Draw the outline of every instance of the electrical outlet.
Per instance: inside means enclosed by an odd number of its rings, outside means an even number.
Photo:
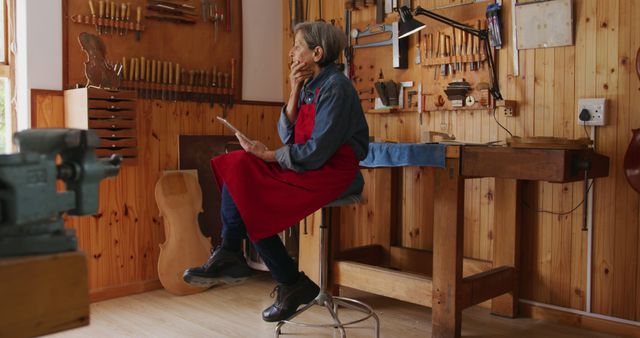
[[[579,125],[596,126],[602,126],[606,125],[607,121],[606,106],[606,99],[602,98],[589,98],[585,99],[578,99],[577,122]],[[580,116],[584,109],[585,113],[583,116],[585,120],[581,120]]]

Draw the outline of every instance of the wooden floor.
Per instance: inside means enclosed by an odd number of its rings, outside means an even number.
[[[274,324],[261,321],[260,312],[274,301],[268,296],[275,284],[268,275],[263,274],[249,280],[242,285],[217,287],[195,295],[178,297],[161,290],[91,304],[91,325],[47,336],[51,338],[95,337],[273,337]],[[474,307],[463,312],[462,333],[464,337],[519,337],[614,337],[609,335],[527,318],[509,319],[492,316],[486,308]],[[381,325],[381,337],[431,337],[431,311],[427,308],[353,290],[343,290],[343,295],[355,297],[371,305],[380,317]],[[289,327],[285,326],[284,332],[294,332],[297,337],[331,337],[331,329],[319,330]],[[347,330],[347,337],[372,337],[371,323],[366,321],[367,328]],[[310,321],[329,317],[327,313],[316,307],[310,315],[303,317]],[[346,318],[355,318],[349,310],[343,310]]]

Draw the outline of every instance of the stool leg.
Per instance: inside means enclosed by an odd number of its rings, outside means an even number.
[[[364,320],[372,316],[375,322],[374,333],[375,337],[379,338],[379,319],[371,307],[357,300],[341,297],[333,297],[328,291],[328,268],[330,251],[329,248],[328,221],[332,217],[331,212],[331,207],[321,209],[320,240],[320,249],[321,253],[320,258],[319,274],[320,280],[320,291],[317,297],[311,302],[299,310],[288,319],[277,323],[275,330],[275,337],[279,337],[282,333],[281,331],[284,324],[288,323],[298,325],[314,327],[333,327],[333,336],[335,337],[338,332],[341,338],[346,338],[346,330],[345,326],[351,325]],[[313,306],[318,305],[326,308],[332,318],[333,324],[323,324],[317,325],[290,321],[295,317]],[[339,305],[363,313],[368,316],[359,320],[350,322],[343,323],[339,318],[338,311]]]
[[[328,259],[329,253],[328,236],[328,232],[327,219],[331,217],[331,208],[323,208],[321,212],[321,222],[319,226],[320,230],[320,247],[321,253],[320,260],[320,272],[319,270],[320,288],[321,292],[327,292],[328,276]]]
[[[346,332],[344,327],[342,323],[339,319],[337,313],[333,310],[334,306],[333,302],[329,299],[327,299],[324,304],[324,306],[328,311],[332,317],[334,321],[335,324],[334,329],[334,334],[336,329],[339,330],[341,338],[345,338],[346,336]]]
[[[281,321],[277,323],[275,329],[275,338],[279,338],[281,333],[281,327],[286,323],[282,321]]]

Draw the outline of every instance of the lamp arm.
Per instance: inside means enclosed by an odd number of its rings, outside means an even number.
[[[503,99],[499,87],[497,80],[497,71],[495,66],[491,47],[489,42],[488,35],[480,39],[484,42],[485,54],[487,58],[488,65],[490,72],[491,87],[490,92],[493,97],[495,101],[502,101]]]
[[[481,37],[488,34],[484,31],[472,28],[464,24],[459,22],[430,11],[418,6],[414,11],[414,16],[421,15],[426,16],[430,18],[440,22],[451,26],[464,31],[477,37],[483,38]]]

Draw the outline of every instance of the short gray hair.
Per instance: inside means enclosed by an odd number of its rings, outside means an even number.
[[[335,62],[338,58],[341,52],[346,46],[347,42],[347,38],[346,34],[336,27],[330,24],[320,21],[315,22],[305,22],[297,24],[294,28],[294,35],[301,32],[304,39],[310,49],[320,46],[324,52],[322,57],[317,63],[322,67]]]

